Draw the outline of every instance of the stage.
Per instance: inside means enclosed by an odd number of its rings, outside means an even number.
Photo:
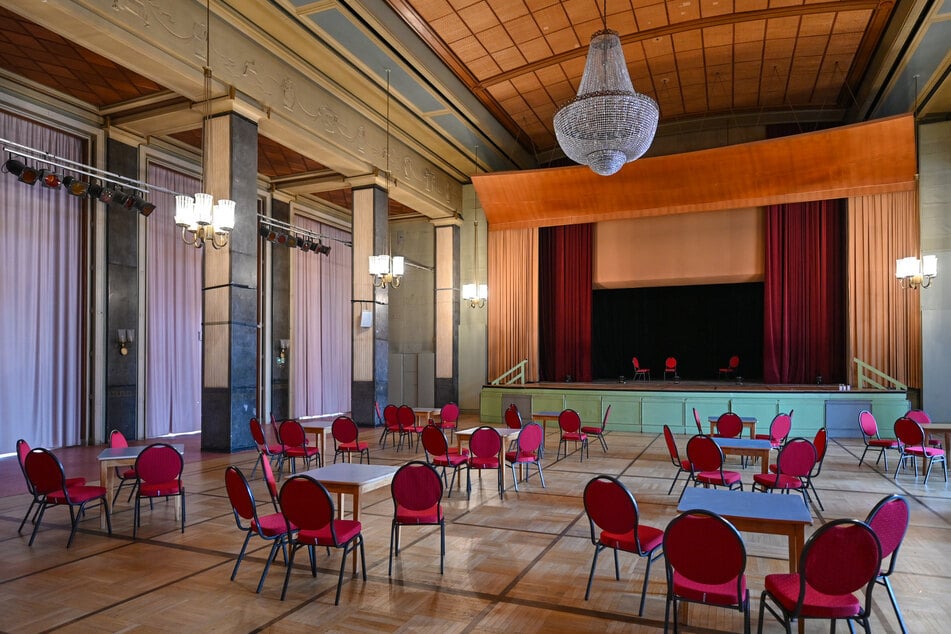
[[[620,431],[660,433],[665,423],[677,434],[696,434],[693,411],[695,407],[705,425],[708,417],[731,411],[758,419],[757,433],[767,433],[770,421],[779,412],[794,412],[793,435],[811,438],[820,427],[826,427],[830,437],[859,437],[857,418],[859,411],[869,409],[885,430],[910,408],[906,392],[894,390],[846,390],[835,384],[767,384],[734,380],[680,381],[655,379],[651,381],[544,382],[503,386],[486,386],[482,387],[480,414],[485,423],[501,423],[503,410],[514,402],[525,419],[533,411],[558,411],[569,408],[578,411],[585,425],[599,425],[606,409],[611,406],[608,428]]]

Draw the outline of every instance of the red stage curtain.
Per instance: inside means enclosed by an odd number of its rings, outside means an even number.
[[[825,383],[845,382],[845,245],[844,200],[829,200],[769,206],[767,210],[764,294],[764,330],[763,355],[764,383],[813,383],[820,374]]]
[[[592,381],[591,346],[593,236],[593,224],[581,224],[544,228],[539,230],[539,300],[540,368],[541,380],[564,381],[569,375],[576,381]]]

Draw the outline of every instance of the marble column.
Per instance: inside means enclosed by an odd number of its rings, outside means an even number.
[[[458,375],[459,326],[460,316],[460,228],[461,220],[453,218],[435,223],[435,406],[440,407],[450,402],[458,403],[459,396]]]

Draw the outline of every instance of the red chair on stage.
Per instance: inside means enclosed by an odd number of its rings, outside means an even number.
[[[580,431],[590,437],[597,437],[601,444],[603,452],[606,453],[608,448],[604,436],[606,425],[611,409],[611,404],[606,409],[600,426],[582,426]]]
[[[919,457],[927,461],[927,469],[925,475],[924,484],[927,484],[930,472],[935,462],[942,464],[946,483],[948,479],[948,474],[945,450],[925,445],[925,435],[921,425],[910,418],[902,417],[895,421],[894,430],[899,443],[899,456],[894,478],[897,479],[899,470],[910,460],[914,466],[915,477],[918,478],[918,470],[917,461]]]
[[[740,362],[739,356],[734,355],[729,358],[727,366],[718,369],[718,378],[729,378],[735,375]]]
[[[664,380],[668,380],[667,379],[668,374],[670,374],[672,379],[678,379],[677,368],[677,358],[670,356],[665,361],[664,376]]]
[[[691,437],[687,444],[687,454],[691,469],[691,479],[695,485],[702,485],[706,488],[712,486],[716,488],[722,486],[732,489],[744,490],[740,472],[723,470],[724,454],[711,436],[698,435]]]
[[[888,467],[887,462],[887,450],[899,450],[899,442],[895,439],[883,439],[879,436],[879,432],[875,418],[868,410],[864,410],[859,413],[858,419],[865,446],[859,465],[862,465],[865,456],[869,449],[879,449],[879,456],[876,461],[876,466],[884,457],[884,467],[887,472]]]
[[[561,436],[558,449],[556,452],[556,461],[560,455],[561,447],[564,446],[565,452],[565,457],[567,457],[567,443],[571,441],[575,442],[577,448],[580,442],[579,458],[583,461],[585,453],[588,449],[588,441],[587,434],[581,431],[581,420],[579,415],[574,409],[567,409],[560,412],[558,421],[561,432]]]
[[[591,540],[595,548],[585,596],[586,602],[589,598],[599,553],[606,548],[613,549],[616,580],[620,580],[618,557],[618,550],[632,553],[647,560],[638,615],[642,617],[651,564],[663,555],[661,548],[664,537],[662,530],[640,523],[638,506],[633,496],[626,486],[613,476],[601,475],[590,480],[584,490],[583,497],[585,510],[589,520]]]
[[[886,589],[900,625],[901,632],[905,634],[907,629],[893,589],[889,579],[894,571],[899,548],[907,531],[910,519],[910,510],[907,500],[901,495],[894,494],[885,497],[876,504],[865,520],[879,539],[883,566],[887,558],[888,565],[880,569],[875,581],[882,584]]]
[[[632,363],[634,371],[634,375],[633,380],[635,381],[640,378],[646,381],[651,380],[651,370],[648,368],[644,368],[640,366],[638,359],[635,355],[632,359]]]
[[[441,505],[441,500],[443,493],[443,480],[430,464],[420,461],[411,461],[400,467],[395,474],[391,483],[391,494],[394,505],[394,515],[391,527],[388,576],[392,576],[392,566],[394,551],[398,558],[400,551],[400,526],[440,526],[440,574],[444,573],[445,543],[445,519]]]

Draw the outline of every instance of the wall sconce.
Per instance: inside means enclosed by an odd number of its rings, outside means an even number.
[[[487,295],[487,284],[464,284],[462,290],[462,297],[463,301],[468,302],[469,308],[481,308],[486,305]]]
[[[896,260],[896,277],[899,281],[902,288],[928,288],[935,277],[937,273],[937,256],[933,255],[925,255],[920,259],[913,257],[908,257]]]
[[[287,355],[289,348],[289,339],[280,339],[280,345],[279,352],[276,358],[277,365],[282,366],[286,365],[287,359]]]
[[[380,287],[385,288],[389,285],[394,288],[399,287],[405,268],[404,257],[400,256],[378,255],[369,256],[369,273],[373,278],[373,283],[375,287]]]
[[[132,329],[119,329],[117,332],[117,339],[120,355],[125,356],[129,354],[129,349],[134,341],[135,331]]]

